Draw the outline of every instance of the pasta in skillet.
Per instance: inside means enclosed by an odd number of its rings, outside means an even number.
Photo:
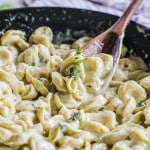
[[[113,66],[113,59],[111,55],[101,53],[96,56],[85,56],[81,53],[80,48],[83,44],[91,39],[90,37],[83,37],[75,41],[71,44],[64,44],[56,45],[52,43],[53,37],[53,31],[48,27],[44,26],[36,29],[30,37],[27,43],[24,32],[17,30],[9,30],[1,37],[0,54],[0,143],[0,150],[138,150],[150,150],[150,73],[142,58],[130,56],[125,58],[127,47],[123,47],[120,61],[109,87],[106,91],[104,95],[99,95],[95,96],[103,84],[106,77]]]

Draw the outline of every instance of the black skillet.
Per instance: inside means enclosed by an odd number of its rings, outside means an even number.
[[[103,13],[77,9],[67,8],[57,8],[43,7],[41,8],[23,8],[1,11],[0,12],[0,36],[6,31],[9,29],[15,29],[22,30],[26,32],[27,38],[32,32],[32,31],[38,27],[43,26],[48,26],[52,28],[54,35],[54,42],[63,43],[69,43],[76,39],[77,39],[85,35],[95,36],[106,30],[109,27],[117,20],[117,17]],[[150,69],[150,29],[144,27],[137,24],[133,22],[131,22],[128,26],[125,35],[124,43],[129,49],[133,49],[134,50],[134,54],[137,55],[141,56],[149,66]]]

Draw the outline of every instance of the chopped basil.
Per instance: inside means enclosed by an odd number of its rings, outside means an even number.
[[[74,115],[73,113],[69,119],[71,121],[78,121],[76,120],[82,121],[82,117],[80,112],[75,112]]]

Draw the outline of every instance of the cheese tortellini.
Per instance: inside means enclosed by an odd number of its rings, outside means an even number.
[[[125,57],[128,50],[125,46],[123,46],[121,58],[113,78],[108,89],[105,91],[104,95],[97,95],[113,66],[113,56],[101,53],[96,56],[85,56],[80,49],[83,45],[91,39],[90,37],[82,37],[71,44],[62,43],[59,45],[52,43],[53,39],[53,31],[48,27],[44,26],[36,29],[31,35],[28,42],[25,37],[25,33],[19,30],[9,30],[2,35],[0,49],[0,150],[150,150],[150,73],[147,66],[141,58],[133,56]]]

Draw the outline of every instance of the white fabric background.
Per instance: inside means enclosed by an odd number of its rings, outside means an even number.
[[[110,14],[114,14],[115,15],[120,16],[125,9],[131,1],[132,0],[0,0],[0,4],[6,2],[4,3],[9,2],[13,3],[18,7],[33,7],[37,6],[40,7],[44,6],[59,7],[64,7],[79,8],[91,10],[103,12]],[[150,7],[150,0],[144,0],[144,1],[141,6],[137,13],[133,16],[132,20],[136,21],[136,22],[148,27],[149,29],[150,27],[150,11],[149,13]]]

